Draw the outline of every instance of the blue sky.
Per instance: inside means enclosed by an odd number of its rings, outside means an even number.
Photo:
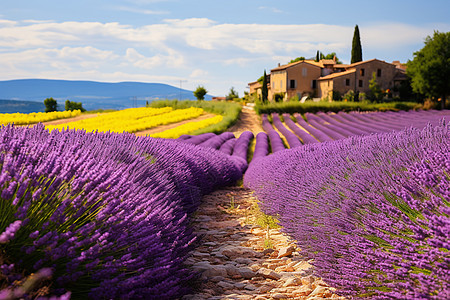
[[[0,80],[35,78],[102,81],[107,82],[134,81],[164,83],[179,87],[194,90],[198,85],[202,85],[213,95],[221,96],[227,94],[232,86],[242,95],[247,89],[247,83],[255,80],[267,71],[298,56],[314,57],[318,49],[324,53],[336,52],[339,59],[345,63],[349,63],[354,25],[359,25],[364,60],[375,58],[389,62],[397,59],[404,63],[413,58],[413,52],[422,48],[425,37],[437,30],[443,32],[450,31],[450,0],[430,0],[426,1],[406,0],[356,1],[352,0],[330,1],[306,1],[282,0],[276,1],[230,0],[224,1],[206,0],[80,0],[76,1],[32,0],[2,0],[0,12]]]

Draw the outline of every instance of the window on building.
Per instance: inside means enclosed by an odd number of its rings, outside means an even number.
[[[296,88],[296,80],[290,80],[289,88],[294,89]]]
[[[302,68],[302,76],[305,77],[307,76],[307,68]]]
[[[382,73],[381,69],[377,69],[377,77],[381,77],[381,71]]]
[[[359,80],[359,87],[363,87],[363,80]]]
[[[317,87],[317,80],[312,80],[312,89],[316,89]]]
[[[350,79],[346,79],[345,82],[346,86],[350,86]]]
[[[362,68],[360,70],[360,76],[364,76],[365,72],[365,70],[366,69]]]

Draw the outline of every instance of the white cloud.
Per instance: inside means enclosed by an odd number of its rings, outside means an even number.
[[[190,75],[189,77],[192,78],[204,78],[208,76],[209,74],[209,72],[205,70],[199,69],[195,69]]]
[[[119,57],[111,51],[104,51],[91,47],[78,47],[76,48],[64,47],[60,49],[49,49],[39,48],[17,52],[0,53],[0,68],[10,70],[14,72],[22,72],[25,74],[38,74],[44,70],[63,71],[68,72],[82,68],[85,69],[96,69],[100,68],[106,64],[111,64]]]
[[[428,26],[419,27],[411,25],[398,23],[382,23],[360,28],[361,41],[364,47],[377,49],[381,48],[398,47],[405,45],[412,44],[422,43],[427,35],[433,35],[433,30]],[[448,29],[450,29],[450,25],[444,26]]]
[[[0,28],[5,27],[12,27],[18,24],[18,22],[9,20],[0,20]]]
[[[300,56],[313,57],[318,49],[324,53],[335,52],[341,60],[350,52],[354,26],[343,26],[320,24],[281,25],[271,24],[222,24],[207,18],[192,18],[190,19],[166,19],[160,23],[143,26],[133,26],[116,22],[107,23],[93,22],[64,22],[28,20],[20,21],[0,20],[0,65],[2,79],[9,79],[31,77],[42,77],[74,79],[85,79],[102,81],[153,80],[160,82],[167,80],[169,84],[176,84],[175,79],[189,78],[193,85],[199,82],[207,82],[218,89],[207,87],[214,94],[224,94],[220,89],[230,84],[230,77],[237,82],[249,82],[255,80],[252,75],[274,67],[279,63],[287,63],[290,59]],[[379,59],[383,59],[384,53],[390,49],[397,49],[411,45],[421,44],[426,35],[432,34],[435,28],[449,28],[449,24],[436,27],[432,25],[419,27],[398,23],[361,25],[360,28],[363,51],[369,49],[378,49]]]
[[[37,24],[48,23],[55,22],[52,20],[34,20],[30,19],[28,20],[24,20],[20,22],[24,23]]]
[[[216,22],[207,18],[191,18],[187,19],[166,19],[163,21],[169,24],[178,28],[193,28],[210,27],[215,24],[216,24]]]
[[[164,55],[158,54],[154,56],[148,57],[141,54],[133,48],[127,48],[125,58],[135,67],[142,69],[146,69],[149,70],[153,69],[157,67],[177,67],[182,66],[184,62],[184,58],[173,50],[170,50],[168,55]]]

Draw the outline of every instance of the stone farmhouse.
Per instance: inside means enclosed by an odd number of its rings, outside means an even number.
[[[406,80],[406,71],[404,66],[397,61],[390,63],[376,59],[367,60],[351,64],[337,64],[335,59],[323,59],[318,62],[311,60],[305,60],[279,66],[273,69],[267,77],[268,87],[268,97],[269,101],[275,101],[276,97],[286,101],[296,96],[300,99],[305,96],[316,98],[333,100],[333,94],[345,95],[350,90],[362,93],[369,93],[369,82],[375,72],[377,82],[383,91],[389,89],[393,91],[395,86],[399,85],[401,81]],[[249,83],[250,90],[250,94],[256,93],[261,99],[261,93],[262,85],[258,81]],[[392,96],[396,96],[394,92]]]

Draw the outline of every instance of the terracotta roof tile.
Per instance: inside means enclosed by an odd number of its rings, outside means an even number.
[[[329,75],[318,78],[318,80],[326,80],[335,78],[346,75],[353,73],[357,70],[353,69],[350,69],[352,70],[349,70],[341,72],[333,73]]]
[[[279,71],[284,70],[288,68],[302,63],[306,63],[319,67],[321,67],[321,64],[318,62],[313,61],[315,60],[302,60],[304,61],[300,61],[284,65],[282,65],[276,68],[270,70],[272,71],[270,72],[275,71]]]
[[[322,65],[333,65],[337,63],[332,59],[322,59],[321,61],[320,59],[320,63],[322,63]]]

